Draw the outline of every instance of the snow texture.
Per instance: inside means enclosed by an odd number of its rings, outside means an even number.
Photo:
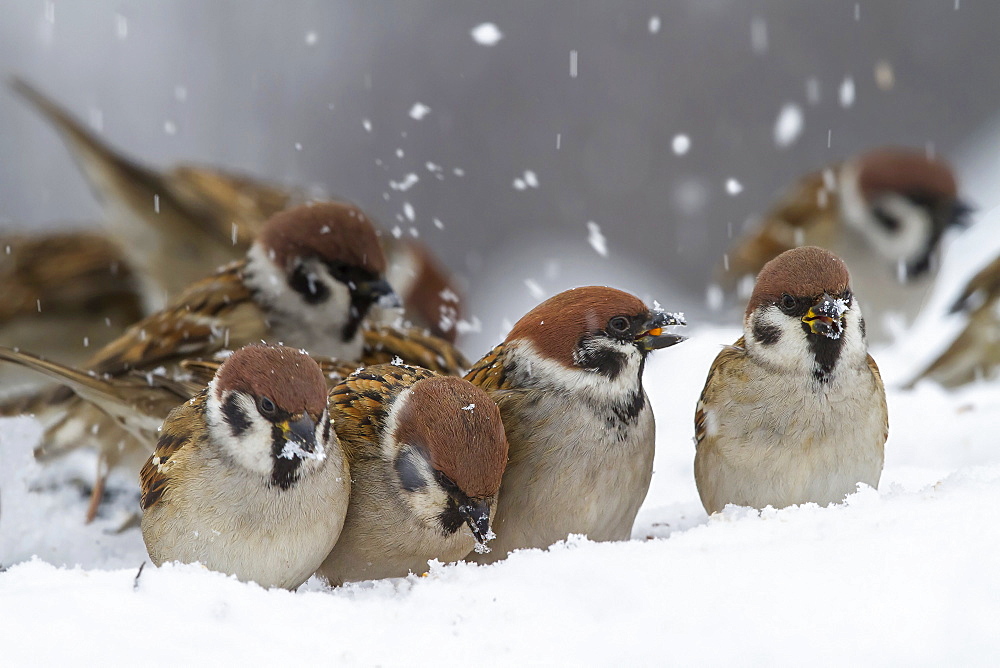
[[[993,177],[969,180],[968,193],[985,208],[978,224],[950,244],[926,314],[890,348],[872,350],[886,382],[891,423],[880,489],[862,488],[844,503],[824,508],[812,505],[760,512],[731,507],[709,519],[699,503],[692,472],[694,408],[714,356],[741,335],[738,328],[687,327],[688,342],[651,355],[644,380],[656,416],[657,444],[653,479],[629,542],[596,544],[576,537],[545,550],[523,550],[494,565],[434,565],[428,575],[329,588],[313,578],[296,593],[264,589],[191,565],[151,567],[135,522],[138,505],[137,481],[115,470],[109,478],[108,500],[92,525],[82,523],[96,462],[82,451],[43,468],[30,454],[41,428],[31,417],[0,419],[0,565],[0,619],[4,619],[2,665],[149,664],[268,662],[334,665],[426,665],[439,662],[443,652],[487,666],[520,664],[653,665],[994,665],[999,654],[1000,572],[995,563],[1000,547],[1000,451],[995,440],[1000,417],[999,383],[978,383],[951,393],[928,381],[907,392],[898,388],[953,336],[956,323],[942,316],[960,285],[1000,251],[1000,210]],[[478,330],[480,321],[457,324],[461,331]]]
[[[190,565],[147,566],[135,581],[146,554],[137,527],[114,533],[137,507],[136,494],[123,479],[111,478],[112,501],[93,525],[81,524],[86,500],[79,490],[55,485],[60,476],[87,479],[94,470],[84,456],[44,470],[29,455],[40,429],[31,418],[0,419],[0,484],[2,507],[0,553],[9,570],[0,574],[0,615],[5,621],[5,665],[73,663],[133,663],[141,655],[155,664],[288,661],[353,665],[430,663],[445,644],[455,656],[474,656],[477,664],[531,663],[756,665],[845,664],[863,657],[866,664],[988,665],[1000,650],[994,621],[1000,613],[1000,572],[993,561],[1000,546],[1000,526],[993,517],[1000,504],[1000,455],[994,443],[1000,408],[996,385],[978,385],[953,394],[926,383],[907,393],[891,387],[913,360],[874,351],[888,381],[891,428],[885,470],[879,492],[866,487],[840,505],[824,508],[811,505],[761,513],[735,507],[708,519],[698,501],[691,469],[694,406],[713,357],[740,334],[736,329],[698,329],[683,346],[654,354],[646,371],[646,386],[657,416],[657,452],[652,485],[629,543],[596,544],[575,537],[546,551],[524,550],[493,566],[435,565],[428,576],[356,584],[334,590],[313,579],[297,593],[263,589]],[[294,620],[293,634],[273,633]]]

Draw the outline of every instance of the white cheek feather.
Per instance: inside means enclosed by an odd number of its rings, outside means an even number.
[[[807,334],[800,319],[786,315],[775,304],[757,308],[746,318],[744,326],[745,342],[748,352],[763,365],[782,369],[797,374],[811,374],[817,368]],[[860,302],[855,298],[849,307],[842,299],[835,302],[843,315],[844,327],[840,335],[842,348],[834,371],[845,366],[856,367],[866,363],[867,353],[867,344],[861,330],[862,316]],[[769,327],[777,328],[781,333],[779,340],[773,344],[763,344],[754,337],[754,327],[756,323]]]
[[[747,316],[744,327],[745,343],[749,353],[766,365],[781,368],[797,374],[811,374],[814,366],[813,355],[800,319],[786,315],[775,304],[756,308]],[[765,344],[758,341],[754,335],[755,325],[774,328],[780,332],[779,340],[772,344]]]
[[[878,253],[892,263],[915,261],[923,252],[932,230],[932,223],[927,212],[900,195],[893,193],[887,193],[878,199],[879,206],[899,222],[899,228],[891,232],[876,220],[870,209],[870,202],[866,201],[859,189],[856,166],[848,162],[842,169],[840,194],[842,210],[847,223],[865,237]]]
[[[396,436],[398,424],[398,416],[412,395],[412,388],[407,388],[398,395],[387,415],[380,444],[383,460],[386,464],[386,470],[392,471],[393,484],[398,486],[397,491],[399,498],[403,499],[413,514],[428,526],[437,530],[439,526],[438,516],[447,507],[448,496],[436,480],[433,469],[424,454],[412,445],[400,443]],[[396,471],[395,463],[398,457],[409,454],[410,461],[414,462],[424,485],[415,491],[404,489]]]
[[[581,368],[569,367],[562,363],[545,357],[538,352],[533,343],[527,340],[520,340],[512,342],[522,360],[521,366],[527,371],[524,378],[520,379],[520,384],[537,387],[549,385],[574,394],[579,393],[589,396],[600,403],[609,402],[614,403],[630,400],[641,387],[639,372],[643,356],[634,344],[620,343],[606,338],[593,344],[612,349],[624,355],[626,362],[620,373],[613,379],[601,373]]]
[[[258,291],[258,300],[267,310],[280,316],[271,320],[275,338],[290,346],[304,348],[315,354],[355,359],[360,357],[362,343],[359,329],[352,342],[341,342],[339,332],[350,319],[351,295],[347,286],[333,278],[322,262],[312,258],[302,262],[308,280],[315,285],[326,286],[330,296],[323,302],[310,305],[303,295],[289,286],[285,272],[275,265],[261,245],[256,242],[248,252],[247,284]]]
[[[252,399],[242,394],[237,394],[237,400],[250,425],[239,437],[234,436],[231,428],[224,415],[222,407],[230,393],[218,398],[214,378],[209,387],[209,397],[207,403],[208,425],[210,437],[215,445],[226,455],[246,469],[265,476],[270,476],[273,469],[271,453],[272,440],[271,423],[260,416]]]
[[[863,335],[861,325],[863,317],[860,301],[855,297],[850,306],[844,313],[845,325],[843,336],[844,341],[841,355],[846,364],[867,365],[867,338]]]

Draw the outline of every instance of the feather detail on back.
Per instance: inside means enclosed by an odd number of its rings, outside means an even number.
[[[192,429],[192,423],[205,423],[205,408],[208,391],[206,387],[195,397],[172,410],[164,424],[164,428],[157,442],[155,450],[140,471],[140,484],[141,488],[140,507],[145,510],[155,505],[167,490],[169,478],[166,474],[173,465],[172,458],[178,455],[182,448],[190,448],[200,446],[191,436],[200,432],[196,429]]]
[[[445,375],[462,375],[470,365],[460,351],[448,341],[433,335],[427,334],[416,328],[401,329],[387,326],[377,326],[364,330],[364,348],[362,362],[367,365],[387,363],[398,357],[408,364],[420,366]]]
[[[712,365],[696,407],[695,418],[695,443],[696,447],[704,440],[710,427],[710,417],[705,406],[714,402],[710,390],[717,374],[729,374],[729,363],[746,355],[745,342],[744,337],[740,337],[732,346],[725,346],[715,359]]]
[[[381,431],[388,415],[388,409],[399,394],[421,379],[436,377],[434,372],[424,368],[386,364],[382,364],[360,370],[349,376],[331,391],[329,397],[331,417],[349,462],[358,461],[363,455],[364,446],[379,443]]]
[[[87,367],[102,373],[116,373],[133,367],[150,368],[166,362],[174,362],[181,357],[208,356],[220,350],[249,341],[258,340],[266,336],[267,324],[250,291],[242,281],[246,261],[238,261],[227,266],[214,275],[192,284],[165,309],[134,324],[117,340],[96,354],[88,363]],[[209,318],[232,323],[226,330],[220,331]]]
[[[117,245],[99,232],[80,231],[51,233],[42,235],[16,235],[0,237],[0,282],[4,287],[4,297],[0,302],[0,324],[18,315],[37,316],[40,308],[44,314],[51,310],[92,311],[113,308],[134,322],[141,316],[141,303],[133,275]]]
[[[504,362],[504,354],[506,350],[506,345],[502,343],[495,347],[481,359],[465,374],[464,378],[488,393],[498,390],[508,389],[507,372]]]

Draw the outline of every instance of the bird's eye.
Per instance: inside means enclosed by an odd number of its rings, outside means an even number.
[[[783,311],[788,312],[794,310],[797,304],[797,300],[790,295],[784,294],[781,299],[780,306]]]
[[[631,324],[627,317],[620,316],[612,318],[609,322],[609,326],[612,332],[619,334],[629,332]]]
[[[261,396],[258,402],[258,407],[260,412],[265,415],[272,415],[276,411],[276,407],[273,401],[269,398],[265,396]]]
[[[326,265],[331,277],[341,282],[346,282],[350,268],[348,264],[342,261],[331,260],[325,262]]]

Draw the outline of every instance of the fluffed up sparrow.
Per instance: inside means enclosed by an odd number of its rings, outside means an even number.
[[[923,378],[930,378],[946,387],[955,387],[978,380],[995,378],[1000,364],[1000,256],[971,278],[951,307],[951,313],[965,319],[962,329],[946,349],[942,352],[910,382],[909,387]]]
[[[340,539],[317,572],[332,584],[426,572],[429,560],[458,561],[477,546],[485,546],[491,535],[490,522],[509,449],[498,409],[488,395],[461,378],[439,376],[422,368],[394,365],[378,365],[356,371],[330,393],[330,408],[335,428],[349,460],[352,480],[351,502]]]
[[[876,149],[803,178],[762,220],[730,250],[717,273],[723,289],[731,289],[746,276],[755,276],[767,262],[786,250],[803,245],[821,246],[841,257],[853,270],[852,282],[865,297],[869,312],[878,317],[869,317],[869,339],[881,342],[891,341],[894,334],[885,318],[890,313],[899,313],[905,326],[913,321],[929,291],[937,271],[940,242],[948,228],[964,226],[969,209],[958,197],[957,181],[950,166],[942,160],[928,157],[925,153],[899,148]]]
[[[470,554],[469,560],[495,562],[517,548],[545,548],[575,532],[597,541],[628,539],[636,515],[648,489],[652,473],[655,434],[653,412],[641,383],[647,353],[682,342],[685,338],[663,331],[666,326],[684,324],[682,317],[648,307],[629,293],[606,287],[581,287],[555,295],[529,312],[516,323],[505,340],[477,363],[465,378],[485,391],[499,405],[511,453],[503,478],[494,523],[495,539],[488,554]]]
[[[763,508],[769,505],[777,508],[803,503],[834,504],[856,490],[858,482],[877,488],[883,466],[884,446],[888,433],[888,412],[883,384],[876,364],[867,351],[864,320],[859,303],[852,290],[847,265],[830,252],[814,247],[800,247],[781,254],[762,268],[745,313],[743,337],[723,350],[712,364],[695,414],[696,454],[694,466],[697,487],[706,512],[714,513],[731,504]]]
[[[148,311],[158,309],[194,281],[214,271],[216,267],[241,257],[260,233],[266,221],[277,212],[313,199],[303,189],[289,188],[214,167],[184,164],[162,172],[123,156],[75,119],[71,114],[26,81],[14,77],[10,84],[60,133],[108,215],[106,224],[139,274]],[[461,314],[459,291],[454,279],[424,245],[415,239],[382,236],[390,282],[397,287],[409,322],[453,343],[457,333],[456,324]]]
[[[192,399],[175,408],[165,420],[157,446],[141,471],[142,535],[151,559],[158,566],[167,561],[194,563],[269,587],[295,588],[308,579],[336,543],[345,518],[351,487],[347,463],[328,414],[326,381],[317,365],[303,352],[283,347],[249,346],[237,351],[222,365],[211,384]]]

